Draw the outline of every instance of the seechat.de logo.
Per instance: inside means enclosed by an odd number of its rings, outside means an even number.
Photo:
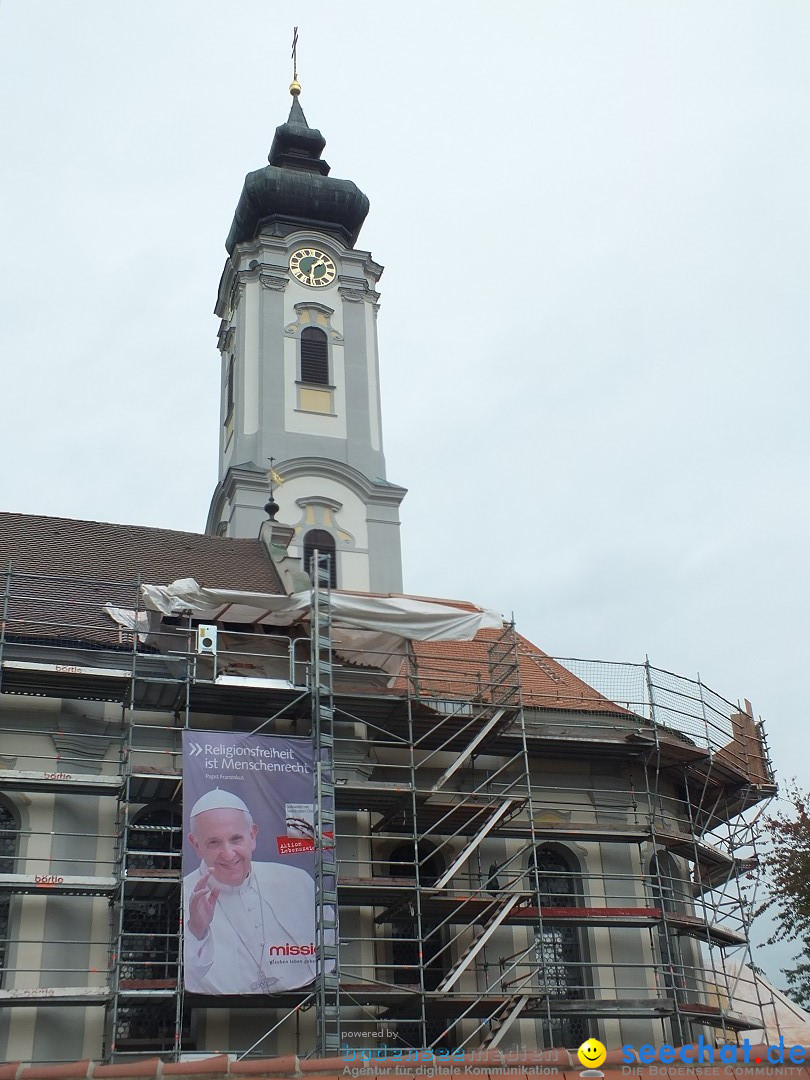
[[[799,1065],[804,1064],[806,1056],[805,1048],[800,1045],[785,1047],[784,1038],[780,1037],[779,1043],[768,1046],[764,1052],[764,1061],[760,1050],[758,1057],[752,1054],[750,1041],[746,1038],[741,1045],[725,1044],[717,1047],[703,1041],[702,1035],[696,1044],[677,1048],[666,1043],[657,1048],[649,1044],[643,1044],[637,1049],[629,1043],[621,1048],[622,1062],[626,1065],[633,1065],[637,1060],[645,1065],[682,1063],[686,1065],[725,1064],[754,1064],[773,1065],[788,1064]]]

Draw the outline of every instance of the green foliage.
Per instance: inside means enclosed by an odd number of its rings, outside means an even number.
[[[766,872],[767,898],[758,911],[770,913],[775,923],[775,930],[768,940],[768,944],[785,941],[800,944],[796,966],[785,970],[789,996],[805,1008],[810,1007],[810,793],[802,791],[793,781],[782,798],[788,807],[765,819],[769,840],[769,847],[763,861]]]

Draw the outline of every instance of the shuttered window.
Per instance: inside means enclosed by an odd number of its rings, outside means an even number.
[[[300,347],[301,351],[300,382],[318,385],[329,385],[329,364],[327,335],[319,328],[308,327],[301,332]]]

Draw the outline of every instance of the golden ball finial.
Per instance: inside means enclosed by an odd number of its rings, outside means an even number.
[[[301,91],[301,85],[296,78],[294,79],[289,88],[290,94],[294,97],[300,96]]]

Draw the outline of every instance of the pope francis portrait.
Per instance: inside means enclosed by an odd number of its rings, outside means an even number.
[[[192,806],[188,839],[201,864],[184,878],[184,982],[187,991],[211,995],[272,994],[305,986],[315,979],[315,904],[313,879],[304,870],[273,862],[252,862],[258,829],[246,804],[232,793],[216,789],[204,795]]]

